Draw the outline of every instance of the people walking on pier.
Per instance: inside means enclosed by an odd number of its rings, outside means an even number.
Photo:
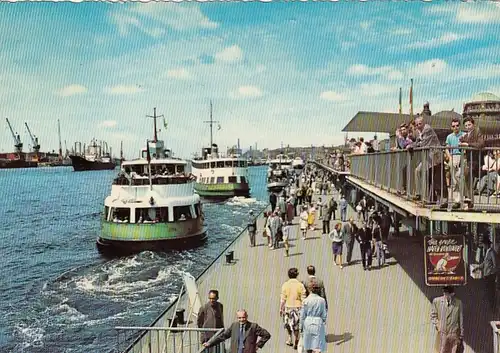
[[[269,197],[269,201],[271,206],[271,212],[274,212],[276,208],[277,204],[277,197],[276,193],[272,192],[271,192]]]
[[[332,209],[330,203],[325,202],[322,207],[323,213],[323,219],[322,221],[323,225],[322,234],[327,236],[330,232],[330,224],[332,216]]]
[[[270,224],[271,222],[271,218],[272,212],[270,211],[268,211],[264,213],[265,221],[264,226],[263,235],[267,240],[267,242],[269,247],[273,244],[272,241]]]
[[[377,259],[378,267],[380,268],[384,266],[385,264],[385,254],[384,245],[382,239],[381,230],[379,225],[380,219],[379,217],[375,217],[373,221],[372,236],[373,242],[374,242]]]
[[[308,225],[309,229],[314,231],[315,229],[316,213],[316,209],[313,203],[310,203],[308,211]]]
[[[311,265],[310,264],[307,268],[307,272],[308,276],[306,280],[303,283],[305,287],[306,291],[306,297],[308,296],[310,292],[308,286],[310,281],[313,280],[317,281],[318,284],[320,288],[319,294],[325,301],[327,311],[328,309],[328,302],[327,300],[325,287],[323,281],[316,276],[316,271],[315,266]]]
[[[253,210],[250,210],[249,212],[247,228],[248,233],[250,241],[250,245],[251,247],[255,247],[256,243],[256,239],[257,223],[256,217],[254,217]]]
[[[286,203],[284,193],[280,195],[278,199],[278,205],[279,211],[278,215],[281,218],[282,222],[286,222],[286,211],[287,211],[286,207]]]
[[[307,231],[309,226],[308,223],[309,214],[307,210],[307,206],[303,206],[302,208],[302,212],[300,214],[300,227],[302,235],[302,239],[306,239],[307,235]]]
[[[434,299],[432,303],[431,314],[431,321],[437,331],[437,334],[435,344],[435,353],[457,353],[459,348],[463,343],[464,334],[463,319],[463,308],[462,303],[459,299],[455,297],[454,288],[450,286],[443,287],[443,296]]]
[[[230,338],[231,340],[230,353],[256,353],[258,349],[262,349],[271,336],[269,332],[256,323],[248,321],[248,312],[244,309],[239,309],[237,312],[237,322],[233,322],[230,327],[225,330],[222,334],[212,340],[203,344],[206,347],[212,347]]]
[[[285,257],[288,257],[289,255],[289,239],[291,234],[292,228],[290,224],[286,224],[282,226],[283,241],[283,245],[285,249]]]
[[[483,270],[483,280],[485,288],[484,295],[488,304],[489,304],[491,309],[494,311],[496,310],[496,290],[497,264],[496,257],[497,255],[495,251],[489,236],[485,235],[482,240],[482,245],[486,250],[483,262],[479,264],[476,270]]]
[[[297,279],[299,272],[297,268],[290,268],[288,271],[288,275],[289,279],[282,285],[280,301],[280,316],[283,317],[284,325],[288,335],[288,338],[286,342],[287,345],[292,346],[296,349],[299,341],[299,328],[300,310],[302,307],[303,302],[306,297],[306,291],[303,283]],[[294,337],[294,341],[292,341],[292,332]]]
[[[286,206],[286,213],[287,211],[286,220],[287,224],[292,224],[294,218],[296,214],[295,204],[296,200],[295,201],[295,197],[293,194],[287,199]]]
[[[323,205],[328,203],[325,201],[327,200],[323,201],[321,197],[319,197],[316,202],[316,210],[318,210],[319,214],[319,220],[322,220],[323,218]]]
[[[348,222],[342,222],[341,228],[340,232],[343,240],[346,246],[346,253],[347,251],[346,258],[347,263],[348,267],[351,264],[353,247],[354,247],[355,235],[357,230],[353,220],[351,217]]]
[[[342,269],[343,268],[342,263],[343,237],[342,239],[341,228],[341,223],[337,223],[332,231],[328,235],[332,243],[332,248],[334,264]]]
[[[347,215],[348,203],[344,195],[341,195],[341,198],[339,202],[340,210],[340,217],[342,222],[348,221],[347,220]],[[336,219],[335,214],[334,212],[333,215],[333,219]]]
[[[223,305],[218,301],[219,295],[217,290],[210,290],[208,294],[208,302],[199,309],[197,320],[197,324],[198,328],[208,328],[213,329],[224,328],[224,324]],[[211,331],[207,332],[205,331],[200,334],[200,340],[202,344],[206,343],[214,336],[215,332]],[[210,353],[215,352],[208,348],[203,352]]]
[[[280,230],[282,223],[282,219],[278,216],[277,212],[273,212],[271,216],[269,221],[269,225],[271,236],[271,243],[269,246],[271,250],[272,250],[279,247],[278,235],[278,231]]]
[[[302,309],[300,311],[300,330],[302,334],[302,343],[304,350],[309,353],[320,353],[326,351],[326,326],[327,312],[325,299],[320,296],[321,289],[319,283],[314,279],[309,281],[308,286],[309,294],[303,303]]]
[[[336,211],[338,206],[336,200],[335,202],[335,197],[333,194],[328,203],[328,211],[330,214],[330,220],[333,216],[333,219],[336,219]]]
[[[372,262],[372,233],[370,228],[365,224],[362,225],[364,226],[359,228],[356,234],[356,238],[359,244],[360,248],[361,255],[363,268],[365,270],[371,270]]]

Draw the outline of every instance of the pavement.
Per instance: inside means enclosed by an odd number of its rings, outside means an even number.
[[[236,311],[242,307],[248,311],[249,321],[256,322],[270,332],[271,338],[259,353],[281,353],[296,352],[293,348],[285,345],[286,333],[279,315],[280,292],[282,284],[288,279],[287,272],[290,267],[299,268],[299,279],[306,279],[306,268],[309,264],[316,266],[316,275],[323,279],[329,304],[327,323],[327,351],[322,353],[400,352],[413,353],[433,352],[435,332],[430,323],[430,301],[434,297],[441,295],[441,289],[428,287],[424,284],[422,239],[413,237],[403,237],[386,241],[393,257],[387,259],[388,266],[378,269],[363,271],[358,242],[354,244],[353,260],[355,264],[341,268],[334,266],[330,240],[321,234],[321,221],[317,220],[317,231],[308,233],[308,239],[302,240],[299,234],[298,217],[295,218],[290,243],[290,257],[284,257],[284,248],[271,250],[262,235],[264,221],[261,216],[258,221],[257,247],[250,247],[247,234],[243,233],[230,249],[234,251],[235,263],[227,265],[223,256],[197,281],[201,302],[206,303],[209,289],[218,289],[224,308],[224,319],[227,326],[236,319]],[[466,335],[465,353],[493,353],[493,340],[484,304],[474,304],[481,285],[476,281],[469,286],[457,290],[457,297],[464,297]],[[354,218],[355,210],[349,209],[348,216]],[[374,258],[373,265],[378,264]],[[346,252],[344,247],[344,263]]]

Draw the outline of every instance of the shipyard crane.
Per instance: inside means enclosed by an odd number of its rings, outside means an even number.
[[[39,157],[38,156],[40,149],[40,145],[38,142],[38,137],[37,137],[31,133],[31,131],[27,123],[25,121],[25,125],[27,129],[27,130],[32,142],[32,145],[33,151],[37,157]]]
[[[20,155],[21,155],[22,151],[23,143],[21,142],[20,135],[16,133],[14,133],[14,131],[7,117],[6,120],[10,130],[15,143],[14,148],[15,146],[15,152]]]

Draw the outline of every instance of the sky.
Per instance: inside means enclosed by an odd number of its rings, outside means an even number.
[[[236,3],[195,2],[173,3],[0,3],[0,116],[3,128],[0,137],[0,152],[13,151],[13,140],[5,120],[9,118],[15,131],[21,133],[25,152],[32,146],[23,122],[38,136],[42,151],[58,150],[57,119],[60,119],[62,140],[70,147],[76,140],[86,144],[93,138],[107,141],[117,155],[122,141],[126,158],[135,158],[152,134],[153,107],[165,117],[168,125],[159,134],[176,156],[188,158],[209,144],[209,105],[213,101],[213,117],[220,129],[215,128],[214,140],[222,151],[240,141],[241,147],[278,148],[281,144],[295,146],[328,146],[342,144],[346,135],[340,131],[358,111],[398,112],[399,88],[403,87],[403,112],[409,112],[409,79],[414,78],[414,112],[420,111],[427,100],[433,112],[452,109],[462,113],[463,104],[477,93],[487,91],[500,96],[500,4],[491,2],[435,2],[420,2]],[[374,134],[352,133],[349,138],[362,136],[372,138]]]

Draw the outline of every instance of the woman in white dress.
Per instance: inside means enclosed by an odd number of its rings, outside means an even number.
[[[302,234],[302,238],[305,239],[306,239],[308,226],[308,222],[309,214],[307,210],[307,206],[303,206],[302,212],[300,214],[300,227]]]
[[[303,301],[303,305],[300,311],[300,321],[299,319],[300,331],[302,334],[302,346],[304,350],[309,353],[319,353],[326,352],[326,321],[327,317],[326,302],[320,295],[321,289],[316,279],[312,278],[307,284],[309,294],[307,298]]]

